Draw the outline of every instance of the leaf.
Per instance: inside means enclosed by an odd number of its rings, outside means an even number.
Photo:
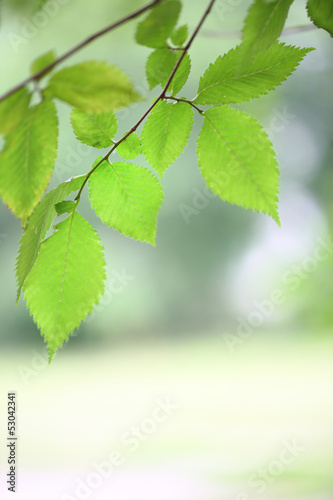
[[[168,48],[161,48],[153,51],[150,55],[147,60],[146,67],[146,76],[149,86],[150,90],[157,86],[159,83],[163,87],[165,86],[178,60],[176,52]]]
[[[31,97],[31,95],[26,88],[22,88],[14,93],[10,96],[4,100],[0,102],[0,134],[9,135],[17,126],[23,119],[24,116],[27,112]]]
[[[54,167],[57,150],[58,122],[54,102],[46,100],[30,108],[21,122],[11,134],[8,139],[4,149],[0,156],[0,175],[1,179],[0,194],[16,216],[21,218],[24,227],[33,209],[42,196],[47,186]]]
[[[141,139],[143,152],[147,161],[156,171],[162,177],[168,166],[172,164],[185,148],[193,126],[194,112],[192,107],[185,102],[169,103],[161,100],[154,108],[148,118],[143,128]]]
[[[251,6],[245,21],[243,32],[243,39],[240,52],[240,57],[243,64],[252,60],[255,55],[269,48],[275,42],[282,32],[290,7],[294,0],[275,0],[268,2],[265,0],[256,0]]]
[[[42,9],[42,7],[49,1],[47,0],[35,0],[35,6],[34,11],[37,12]]]
[[[326,30],[333,38],[333,4],[331,0],[308,0],[307,5],[307,11],[309,16],[312,21],[318,28],[322,28]]]
[[[66,213],[72,213],[76,206],[76,203],[73,201],[67,200],[59,202],[55,206],[56,212],[58,216],[62,215]]]
[[[82,175],[71,179],[59,185],[47,194],[36,207],[21,237],[19,250],[16,262],[16,273],[18,290],[17,295],[17,302],[21,293],[22,287],[27,276],[35,263],[41,244],[45,237],[56,215],[55,205],[62,201],[71,193],[80,189],[84,181],[86,176]]]
[[[112,138],[116,135],[118,128],[117,116],[112,112],[96,114],[90,114],[78,109],[73,109],[71,116],[71,121],[74,132],[78,140],[87,145],[97,148],[104,148],[108,147],[113,143]]]
[[[188,26],[186,25],[182,25],[173,32],[171,36],[171,40],[173,44],[177,47],[183,47],[188,37]]]
[[[31,66],[30,74],[33,75],[39,72],[51,64],[56,60],[56,56],[54,51],[52,50],[51,50],[34,60]],[[52,69],[52,67],[48,72],[43,75],[44,76],[49,73]]]
[[[190,73],[191,65],[190,56],[186,53],[172,80],[167,90],[169,92],[174,96],[178,94],[183,87],[187,81]]]
[[[91,205],[97,215],[103,222],[124,234],[133,238],[150,243],[155,244],[157,217],[163,198],[162,188],[154,175],[145,168],[125,162],[108,163],[104,161],[91,176],[88,182]]]
[[[146,76],[150,89],[154,88],[156,85],[160,84],[164,88],[168,81],[181,55],[176,53],[176,51],[168,48],[158,49],[151,53],[147,60],[146,67]],[[182,89],[186,82],[190,73],[191,67],[190,56],[186,54],[175,74],[167,90],[169,92],[174,96]]]
[[[177,0],[168,0],[156,5],[141,23],[139,23],[136,32],[135,38],[137,42],[142,45],[154,48],[158,48],[167,46],[167,40],[171,35],[177,23],[181,9],[181,3]]]
[[[235,203],[243,207],[269,214],[279,225],[279,218],[277,209],[279,173],[275,156],[271,143],[260,124],[252,117],[245,113],[236,110],[230,107],[221,106],[208,109],[204,114],[205,120],[198,139],[197,151],[201,172],[206,181],[208,187],[216,194],[230,203]]]
[[[90,61],[81,63],[61,70],[52,76],[47,87],[43,93],[47,96],[60,99],[75,107],[79,108],[88,113],[97,113],[113,111],[127,106],[135,102],[142,100],[141,96],[137,93],[129,79],[123,71],[116,67],[100,61]]]
[[[117,151],[119,155],[125,158],[130,160],[135,158],[141,154],[142,154],[142,151],[140,139],[138,135],[134,133],[133,133],[127,137],[125,141],[121,142],[117,147]]]
[[[104,291],[105,265],[102,245],[95,231],[88,222],[75,211],[54,227],[54,233],[41,244],[40,251],[34,266],[27,277],[24,286],[25,298],[30,312],[41,331],[48,346],[50,362],[56,351],[92,310]]]
[[[250,66],[246,71],[239,72],[237,67],[239,52],[239,47],[231,50],[222,57],[218,57],[213,65],[212,63],[201,78],[197,95],[193,102],[197,104],[224,104],[239,103],[250,100],[266,93],[282,83],[295,69],[306,54],[315,49],[309,48],[299,48],[292,46],[286,46],[282,43],[276,43],[270,48],[256,56]]]

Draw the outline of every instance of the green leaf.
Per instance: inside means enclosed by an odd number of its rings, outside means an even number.
[[[151,53],[147,60],[146,67],[146,77],[151,90],[159,84],[163,87],[165,86],[177,62],[178,58],[176,52],[168,48],[160,48],[162,49],[157,49]]]
[[[331,0],[308,0],[307,4],[307,8],[308,14],[313,23],[319,28],[325,29],[333,38],[333,4]]]
[[[103,222],[124,234],[133,238],[150,243],[154,245],[155,241],[157,221],[157,216],[163,200],[162,188],[155,176],[145,168],[125,162],[108,163],[104,161],[91,176],[88,181],[91,206]]]
[[[237,67],[239,54],[239,47],[231,50],[222,57],[218,57],[213,65],[212,63],[201,78],[197,95],[193,102],[197,104],[224,104],[239,103],[250,100],[266,93],[282,83],[295,69],[307,53],[313,50],[312,48],[299,48],[292,46],[286,46],[282,43],[276,43],[270,48],[256,56],[250,66],[244,71],[239,72]]]
[[[140,139],[138,135],[134,133],[133,133],[127,137],[125,141],[121,142],[117,147],[117,151],[119,155],[125,158],[130,160],[133,159],[142,154],[142,151]]]
[[[83,143],[96,148],[104,148],[108,147],[113,143],[112,139],[118,131],[118,124],[116,115],[112,112],[96,114],[90,114],[78,109],[73,109],[71,116],[71,121],[75,135],[76,135],[77,139]]]
[[[8,138],[4,149],[0,156],[0,176],[1,180],[0,195],[16,216],[21,218],[24,227],[33,209],[42,196],[47,186],[53,170],[57,151],[58,123],[54,102],[46,100],[30,108],[21,122]]]
[[[279,176],[276,158],[271,143],[260,124],[252,117],[247,114],[226,106],[220,106],[206,110],[204,114],[205,120],[198,139],[197,151],[201,172],[206,181],[208,187],[216,194],[230,203],[235,203],[243,207],[269,214],[279,225],[279,218],[277,208]]]
[[[241,46],[240,55],[242,63],[249,62],[257,54],[269,48],[279,37],[283,29],[290,7],[294,0],[275,0],[268,2],[265,0],[256,0],[251,6],[245,21],[243,32],[243,41]]]
[[[75,107],[79,108],[88,113],[97,113],[113,111],[127,106],[135,102],[142,100],[141,96],[137,93],[129,79],[123,71],[116,67],[100,61],[90,61],[81,63],[61,70],[52,76],[47,87],[43,93],[47,96],[60,99]]]
[[[188,37],[188,26],[186,25],[182,25],[173,32],[171,36],[171,40],[173,44],[177,47],[183,47]]]
[[[42,243],[36,262],[26,279],[24,286],[25,297],[28,307],[48,346],[50,362],[56,351],[92,310],[104,291],[105,265],[102,245],[95,231],[88,222],[75,211],[54,227],[54,233]]]
[[[193,126],[194,112],[192,107],[185,102],[169,103],[161,100],[154,108],[148,118],[143,128],[141,139],[144,156],[149,164],[153,167],[160,176],[164,176],[163,175],[168,166],[172,164],[185,148]]]
[[[181,53],[177,53],[174,50],[167,48],[157,49],[151,53],[147,60],[146,67],[146,76],[150,89],[154,88],[156,85],[160,84],[164,88],[168,81],[175,67],[177,62],[181,56]],[[186,54],[175,74],[167,90],[169,92],[174,96],[182,89],[186,82],[190,73],[191,67],[190,56]]]
[[[56,60],[56,56],[54,51],[52,50],[51,50],[34,60],[31,66],[30,74],[33,75],[39,72],[51,64]],[[51,68],[48,72],[43,75],[44,77],[50,71],[53,69]]]
[[[86,176],[82,175],[71,179],[59,185],[47,194],[36,207],[21,237],[19,250],[16,262],[16,273],[18,289],[17,296],[17,302],[21,293],[22,287],[27,276],[35,263],[41,244],[45,237],[56,215],[55,205],[62,201],[71,193],[80,189],[84,181]]]
[[[167,44],[167,40],[171,35],[177,23],[181,9],[181,3],[177,0],[169,0],[156,5],[138,26],[136,32],[135,38],[138,43],[145,46],[156,48],[165,47]]]
[[[178,94],[183,87],[187,81],[191,70],[191,63],[190,56],[186,53],[172,80],[167,90],[169,92],[174,96]]]
[[[56,212],[58,216],[62,215],[66,213],[72,213],[76,206],[76,203],[73,201],[67,200],[59,202],[55,206]]]
[[[23,119],[24,116],[27,112],[31,97],[31,95],[26,88],[22,88],[4,100],[0,102],[0,134],[8,135],[12,132]]]

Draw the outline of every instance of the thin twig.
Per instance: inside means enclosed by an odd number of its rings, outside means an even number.
[[[201,35],[203,36],[215,38],[237,38],[241,39],[242,35],[242,32],[237,30],[218,30],[206,29],[201,31]],[[318,29],[314,24],[303,25],[290,27],[285,28],[282,32],[280,36],[285,36],[290,35],[297,34]]]
[[[185,99],[178,98],[173,96],[165,96],[164,99],[169,100],[173,100],[177,102],[183,102],[188,104],[194,108],[199,114],[203,114],[204,112],[204,111],[197,107],[192,101]]]
[[[139,126],[149,114],[157,104],[160,101],[166,97],[165,94],[181,63],[187,53],[198,33],[202,25],[209,14],[216,0],[211,0],[209,5],[201,19],[199,23],[188,42],[185,46],[182,54],[174,68],[165,86],[160,94],[154,102],[134,126],[116,143],[113,146],[107,154],[95,165],[92,168],[86,175],[86,177],[75,199],[75,200],[79,200],[83,189],[92,173],[99,167],[102,162],[107,160],[112,153],[118,146],[121,143],[126,140],[128,136],[135,132]]]
[[[135,18],[139,16],[143,13],[152,8],[156,5],[160,3],[165,0],[154,0],[154,1],[142,8],[114,23],[99,31],[92,35],[58,58],[52,63],[47,66],[41,70],[23,81],[4,94],[0,98],[0,102],[10,96],[15,92],[26,86],[28,84],[34,81],[38,81],[42,77],[48,72],[57,66],[65,60],[92,42],[109,32]]]

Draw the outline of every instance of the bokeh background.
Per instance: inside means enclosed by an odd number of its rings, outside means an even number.
[[[15,307],[15,260],[21,231],[20,225],[4,206],[0,206],[0,375],[0,460],[0,497],[6,499],[6,393],[14,389],[18,395],[18,500],[114,499],[232,500],[331,500],[333,491],[333,381],[332,294],[333,290],[332,191],[333,42],[328,34],[322,30],[289,31],[281,39],[288,44],[315,47],[292,77],[274,92],[241,107],[261,120],[274,144],[281,169],[280,209],[282,228],[267,216],[252,213],[209,196],[197,166],[195,143],[201,122],[198,116],[187,150],[168,170],[163,180],[166,198],[159,217],[156,247],[133,241],[104,226],[91,211],[86,198],[80,211],[97,229],[104,243],[108,277],[106,294],[93,313],[48,366],[45,346],[22,301]],[[29,1],[3,0],[0,35],[0,94],[26,77],[33,58],[53,48],[58,56],[94,32],[146,3],[132,0],[54,0],[56,13],[34,19]],[[121,135],[135,123],[157,92],[147,90],[144,67],[149,50],[133,43],[136,20],[94,42],[65,63],[99,59],[118,65],[129,74],[147,100],[118,114]],[[194,97],[200,75],[215,58],[239,43],[239,33],[250,2],[243,0],[219,0],[191,50],[192,72],[183,94]],[[88,171],[97,154],[77,142],[69,124],[70,107],[58,102],[60,122],[60,145],[51,187],[72,176]],[[182,20],[194,28],[208,2],[184,0]],[[303,0],[296,0],[290,11],[287,27],[309,25]]]

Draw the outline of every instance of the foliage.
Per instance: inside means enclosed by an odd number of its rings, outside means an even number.
[[[136,43],[152,49],[146,61],[146,77],[150,89],[160,86],[161,90],[143,117],[117,140],[118,122],[115,112],[142,99],[127,75],[119,68],[102,61],[84,62],[55,71],[57,65],[64,60],[50,51],[36,59],[31,67],[34,90],[25,82],[0,100],[0,133],[4,136],[5,144],[0,156],[1,197],[16,216],[21,218],[24,229],[20,244],[16,267],[18,300],[23,289],[27,305],[48,346],[50,359],[91,311],[103,293],[105,276],[103,250],[96,232],[78,212],[81,193],[87,184],[91,206],[103,222],[127,236],[155,245],[158,214],[163,200],[162,186],[156,175],[145,166],[130,162],[142,155],[160,178],[183,151],[191,134],[195,114],[203,121],[197,143],[198,164],[208,187],[223,200],[270,215],[279,225],[278,202],[279,171],[273,147],[262,127],[253,117],[230,106],[259,97],[281,85],[311,49],[288,46],[278,41],[293,0],[255,0],[245,20],[242,43],[211,63],[200,79],[197,95],[193,97],[179,96],[191,73],[190,46],[215,3],[211,0],[198,26],[189,38],[187,25],[177,26],[182,4],[179,0],[156,0],[146,7],[124,19],[122,23],[149,11],[137,27],[135,37]],[[62,183],[43,197],[53,170],[57,151],[58,124],[55,98],[72,106],[71,122],[76,138],[83,143],[97,149],[109,148],[103,156],[99,156],[87,173]],[[332,33],[332,3],[324,0],[308,0],[308,11],[312,21]],[[108,161],[115,149],[125,160],[116,162]],[[41,0],[36,3],[36,8],[41,8],[45,2]],[[145,119],[142,132],[135,133]]]

